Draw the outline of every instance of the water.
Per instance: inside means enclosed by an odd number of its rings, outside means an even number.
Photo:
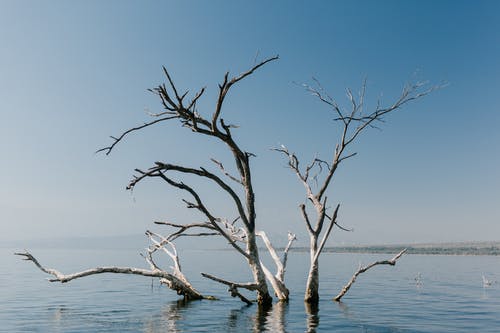
[[[206,272],[237,281],[248,281],[248,269],[235,253],[224,251],[185,251],[181,253],[183,269],[199,291],[219,297],[220,301],[196,301],[187,303],[178,300],[177,295],[150,278],[124,275],[102,274],[72,281],[66,284],[48,282],[45,275],[32,264],[12,255],[14,249],[0,249],[0,332],[7,332],[500,332],[500,284],[494,283],[490,288],[482,288],[482,274],[492,281],[500,280],[500,257],[486,256],[430,256],[404,255],[395,267],[379,266],[361,275],[340,304],[330,301],[361,262],[366,264],[376,259],[387,259],[389,255],[338,254],[324,253],[321,263],[321,300],[317,309],[306,308],[302,300],[306,274],[308,255],[303,253],[291,253],[286,279],[291,292],[291,301],[287,304],[275,304],[269,311],[262,311],[256,306],[247,306],[227,294],[225,287],[200,277],[199,272]],[[98,265],[113,265],[146,267],[136,250],[109,250],[32,249],[32,253],[45,265],[67,273]]]

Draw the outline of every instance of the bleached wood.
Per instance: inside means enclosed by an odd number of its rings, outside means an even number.
[[[288,232],[288,241],[287,245],[284,250],[283,259],[280,259],[274,247],[269,239],[267,235],[264,231],[257,231],[255,235],[261,237],[264,243],[276,266],[276,273],[274,276],[271,272],[261,261],[261,263],[264,273],[266,277],[271,284],[274,290],[275,294],[280,301],[288,301],[289,297],[289,291],[285,284],[284,279],[285,272],[288,252],[293,242],[297,237],[293,234]]]
[[[285,247],[283,252],[281,269],[278,269],[277,276],[281,281],[284,281],[285,274],[288,257],[288,253],[293,243],[297,238],[295,234],[288,232],[288,241],[286,247]]]
[[[57,282],[66,283],[72,280],[92,275],[107,273],[140,275],[150,277],[157,277],[165,280],[169,288],[188,299],[200,299],[207,298],[211,299],[214,297],[208,297],[204,296],[184,281],[173,274],[167,272],[156,268],[150,270],[132,267],[117,267],[113,266],[105,267],[97,267],[70,274],[64,274],[55,269],[42,266],[36,258],[32,254],[27,251],[14,254],[24,257],[23,260],[31,261],[42,271],[55,277],[56,278],[49,279],[50,282]]]
[[[394,266],[395,265],[397,260],[408,250],[404,249],[401,251],[391,259],[390,260],[386,260],[376,261],[366,266],[362,266],[356,271],[348,282],[342,289],[339,293],[339,294],[332,299],[335,301],[340,301],[343,296],[347,293],[354,283],[359,275],[374,267],[374,266],[381,265],[390,265]]]

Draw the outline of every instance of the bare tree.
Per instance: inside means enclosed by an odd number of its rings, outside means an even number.
[[[153,115],[156,119],[137,127],[128,130],[118,137],[113,137],[113,143],[109,146],[100,150],[109,154],[118,143],[129,133],[166,121],[176,119],[180,121],[181,126],[189,129],[195,133],[211,137],[226,145],[232,155],[237,175],[233,176],[216,160],[211,160],[217,165],[232,184],[230,184],[215,174],[202,167],[198,168],[192,168],[179,165],[161,162],[156,162],[154,166],[145,171],[137,169],[137,174],[126,189],[132,189],[145,178],[154,177],[162,180],[169,185],[185,192],[191,196],[192,201],[184,200],[188,208],[198,210],[207,220],[205,227],[224,237],[234,249],[242,255],[247,261],[252,273],[254,281],[250,283],[233,283],[228,281],[235,291],[238,287],[257,291],[257,303],[262,304],[270,304],[272,299],[269,293],[266,281],[266,275],[261,264],[256,239],[256,223],[255,198],[251,175],[250,158],[254,155],[242,149],[234,139],[231,130],[237,126],[225,122],[221,115],[224,102],[228,93],[233,86],[253,73],[262,66],[277,59],[276,55],[261,62],[237,76],[230,77],[228,71],[225,75],[223,81],[219,86],[219,92],[214,110],[208,118],[197,111],[197,102],[205,91],[205,87],[198,91],[190,101],[186,101],[187,92],[180,94],[168,71],[163,69],[169,84],[163,84],[150,90],[160,98],[164,111]],[[174,178],[174,174],[196,176],[209,181],[228,196],[238,214],[237,222],[241,227],[229,226],[225,219],[217,216],[206,206],[203,199],[193,187],[181,181]],[[233,183],[239,188],[235,190]],[[244,247],[239,244],[244,242]]]
[[[181,272],[177,253],[173,241],[179,237],[194,236],[223,236],[231,246],[247,260],[254,281],[246,283],[232,282],[203,272],[203,276],[229,286],[230,294],[247,303],[251,302],[238,291],[239,288],[257,292],[257,303],[266,305],[272,302],[266,279],[270,282],[279,300],[288,300],[289,292],[284,283],[284,278],[287,255],[296,235],[289,234],[288,244],[283,254],[283,259],[280,259],[265,232],[256,230],[255,198],[251,175],[250,159],[255,155],[242,149],[232,136],[232,129],[239,127],[226,123],[222,117],[223,106],[230,89],[236,84],[247,77],[266,64],[278,59],[278,55],[264,60],[239,75],[230,78],[228,71],[219,87],[214,110],[207,116],[197,111],[197,103],[204,93],[206,88],[201,89],[187,102],[188,91],[181,94],[165,67],[163,69],[168,82],[149,90],[160,98],[163,109],[160,113],[150,114],[153,120],[127,130],[117,137],[112,136],[113,141],[110,145],[97,151],[109,155],[119,143],[129,134],[169,120],[178,120],[181,126],[201,135],[213,138],[226,146],[231,154],[234,162],[235,176],[226,170],[222,163],[212,158],[211,160],[228,181],[203,167],[195,168],[164,162],[155,162],[153,166],[146,170],[136,169],[136,174],[126,187],[131,191],[143,180],[147,178],[160,179],[170,186],[186,193],[190,196],[191,200],[183,200],[187,208],[197,210],[207,221],[197,223],[179,224],[168,222],[155,222],[175,229],[173,233],[163,236],[148,231],[147,233],[154,245],[145,257],[152,270],[145,270],[133,268],[107,267],[100,267],[69,275],[65,275],[53,269],[46,269],[28,252],[18,254],[33,262],[43,271],[56,277],[53,281],[66,282],[79,277],[102,273],[124,273],[158,277],[171,288],[191,299],[204,298],[189,283]],[[209,181],[220,191],[226,193],[238,216],[230,222],[227,218],[218,216],[209,208],[197,190],[183,181],[181,176],[189,176]],[[277,272],[273,275],[269,269],[261,262],[256,237],[261,237],[276,265]],[[168,273],[157,266],[153,260],[152,253],[162,249],[174,262],[173,273]]]
[[[284,146],[274,149],[288,158],[288,165],[304,186],[306,193],[306,201],[298,206],[310,238],[310,264],[304,300],[309,303],[317,303],[319,299],[319,257],[334,226],[347,230],[338,224],[337,220],[340,204],[336,205],[333,209],[328,207],[327,191],[338,168],[345,160],[355,156],[356,152],[349,152],[348,148],[353,144],[362,132],[369,128],[375,128],[379,123],[383,122],[386,115],[402,108],[405,104],[424,96],[433,91],[436,87],[426,89],[424,84],[420,83],[405,86],[400,96],[389,107],[384,107],[378,102],[374,111],[368,113],[364,112],[366,81],[363,82],[359,96],[355,97],[349,88],[346,93],[350,103],[350,110],[345,110],[331,96],[327,94],[318,81],[314,78],[315,86],[304,85],[307,91],[316,97],[334,112],[334,121],[340,124],[340,134],[335,145],[330,162],[315,157],[307,166],[301,167],[298,157]],[[314,218],[308,208],[312,204]]]
[[[54,276],[50,281],[68,282],[74,279],[95,274],[108,273],[134,274],[155,277],[186,299],[212,298],[200,293],[192,286],[182,272],[176,248],[173,242],[180,237],[221,236],[246,260],[254,280],[250,282],[235,282],[206,273],[201,273],[205,277],[228,286],[230,294],[249,304],[253,303],[238,290],[243,289],[256,292],[258,304],[269,305],[272,301],[267,280],[271,285],[277,298],[281,301],[288,301],[289,293],[284,281],[288,253],[296,236],[290,233],[281,259],[264,231],[256,229],[255,197],[251,174],[250,159],[255,155],[242,149],[232,136],[232,130],[238,126],[223,121],[222,112],[227,95],[233,86],[270,62],[277,60],[276,56],[263,60],[238,76],[230,77],[228,71],[219,87],[214,110],[207,114],[198,112],[197,103],[206,91],[203,87],[187,101],[188,91],[180,93],[167,70],[163,67],[167,82],[149,90],[160,98],[163,109],[160,113],[152,114],[153,120],[127,130],[113,140],[110,145],[99,150],[107,155],[129,134],[169,120],[178,120],[181,126],[189,129],[196,134],[212,138],[227,148],[234,163],[233,172],[227,170],[222,163],[215,159],[210,159],[223,175],[219,176],[204,167],[191,167],[159,161],[147,169],[136,169],[136,174],[126,187],[131,191],[145,179],[154,178],[188,195],[190,199],[183,201],[187,208],[195,210],[203,216],[204,221],[184,224],[161,221],[155,222],[175,229],[166,237],[150,231],[146,233],[152,243],[144,257],[151,269],[127,267],[99,267],[76,273],[65,275],[56,270],[44,267],[28,251],[17,254],[32,262],[41,270]],[[418,84],[406,87],[400,97],[390,107],[382,108],[379,103],[375,110],[367,115],[363,113],[365,83],[357,100],[348,89],[348,96],[353,109],[346,113],[318,84],[317,88],[306,86],[308,90],[329,106],[336,115],[335,120],[342,124],[342,131],[330,163],[316,158],[303,169],[299,167],[299,159],[284,146],[276,150],[288,157],[288,164],[305,187],[307,201],[299,206],[310,237],[310,266],[306,289],[305,300],[309,303],[317,303],[319,299],[319,257],[334,226],[346,230],[336,222],[340,204],[332,210],[327,205],[326,192],[340,163],[356,154],[347,152],[347,147],[367,128],[374,127],[386,114],[401,108],[405,104],[429,93],[432,89],[420,91],[422,86]],[[198,190],[193,186],[184,182],[185,178],[207,181],[228,198],[236,214],[236,218],[218,216],[208,205]],[[260,236],[276,266],[275,275],[261,260],[257,240]],[[153,253],[162,252],[168,255],[174,263],[171,273],[160,268],[153,259]],[[327,170],[315,193],[311,180],[317,182],[323,170]],[[311,222],[309,204],[313,205],[316,223]]]

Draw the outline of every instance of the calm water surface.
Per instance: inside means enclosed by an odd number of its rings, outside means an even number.
[[[349,278],[360,262],[368,263],[376,259],[386,259],[391,255],[338,254],[324,253],[321,263],[321,300],[318,309],[306,308],[302,301],[308,257],[305,253],[291,253],[286,279],[291,292],[290,304],[275,304],[269,311],[260,311],[257,306],[245,306],[240,301],[229,297],[224,287],[200,277],[199,272],[206,272],[237,281],[249,281],[248,271],[238,256],[229,251],[191,251],[181,253],[183,269],[196,287],[202,292],[219,297],[221,301],[197,301],[186,303],[179,301],[177,295],[150,278],[135,276],[103,274],[72,281],[66,284],[48,282],[45,275],[31,263],[25,262],[11,254],[17,249],[0,249],[0,331],[5,332],[500,332],[500,283],[484,289],[482,282],[483,273],[490,281],[500,280],[500,257],[480,256],[429,256],[409,255],[402,257],[395,267],[379,266],[360,276],[342,303],[335,303],[330,300]],[[107,250],[31,249],[32,253],[46,266],[56,268],[65,273],[96,266],[113,265],[146,267],[136,250]],[[421,276],[419,283],[414,279]]]

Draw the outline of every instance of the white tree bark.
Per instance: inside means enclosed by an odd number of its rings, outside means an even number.
[[[97,267],[70,274],[64,274],[55,269],[42,266],[34,256],[27,251],[14,254],[24,257],[23,260],[31,261],[42,271],[55,277],[48,280],[51,282],[57,282],[66,283],[72,280],[92,275],[105,273],[126,274],[132,274],[150,277],[157,277],[171,289],[177,292],[177,294],[182,295],[188,300],[203,299],[215,299],[210,296],[204,296],[195,289],[192,286],[183,275],[173,274],[170,273],[155,267],[150,270],[132,267],[118,267],[114,266],[104,267]]]
[[[107,273],[124,274],[132,274],[153,277],[158,277],[160,282],[188,300],[203,299],[215,299],[214,297],[203,295],[193,287],[184,274],[182,273],[180,261],[175,245],[169,240],[169,236],[165,237],[147,230],[146,234],[152,244],[146,249],[147,253],[143,256],[150,267],[150,270],[132,267],[118,267],[114,266],[104,267],[97,267],[70,274],[64,274],[55,269],[42,266],[36,258],[32,254],[27,251],[14,254],[24,257],[23,260],[31,261],[42,271],[55,277],[48,280],[51,282],[58,282],[65,283],[75,279],[97,274]],[[170,267],[172,272],[168,272],[157,265],[153,257],[159,251],[168,255],[174,264]],[[171,249],[166,249],[167,245]]]
[[[293,242],[296,238],[295,234],[288,233],[288,242],[284,250],[283,257],[284,258],[280,259],[275,249],[264,231],[257,231],[255,235],[261,237],[267,248],[276,266],[277,273],[274,276],[269,269],[261,262],[261,265],[266,276],[266,277],[271,284],[274,290],[275,294],[280,301],[288,301],[289,297],[289,291],[285,284],[284,279],[286,267],[288,252]]]

